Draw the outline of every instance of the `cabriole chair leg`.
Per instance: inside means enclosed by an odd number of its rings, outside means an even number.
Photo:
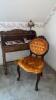
[[[20,68],[18,64],[17,69],[17,75],[18,73],[17,81],[21,80],[20,79]]]
[[[41,74],[42,73],[38,74],[37,75],[37,79],[35,87],[35,90],[38,91],[38,84],[40,80]]]

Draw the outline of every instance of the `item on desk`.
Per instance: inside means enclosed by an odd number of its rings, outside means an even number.
[[[18,44],[23,44],[25,43],[21,40],[15,40],[15,43]]]
[[[26,38],[24,38],[24,42],[27,43],[28,43],[32,40],[29,40]]]
[[[23,44],[23,42],[18,40],[19,41],[14,40],[16,41],[9,41],[5,42],[6,45],[10,45],[19,44]]]

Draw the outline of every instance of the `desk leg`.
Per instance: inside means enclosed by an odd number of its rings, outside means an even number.
[[[8,74],[7,67],[6,61],[3,65],[4,67],[4,72],[6,76]]]
[[[3,49],[3,63],[4,69],[5,73],[4,71],[5,75],[7,75],[7,68],[6,59],[6,55]]]

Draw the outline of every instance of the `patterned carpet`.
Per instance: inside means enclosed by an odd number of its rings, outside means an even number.
[[[33,89],[35,89],[36,77],[36,75],[29,73],[27,73],[21,69],[21,78],[19,82],[18,83],[17,78],[16,65],[12,63],[11,63],[9,64],[8,65],[8,69],[9,71],[7,76],[5,76],[3,70],[3,66],[0,66],[0,100],[56,100],[56,74],[52,69],[47,66],[46,66],[44,70],[43,75],[39,83],[39,91],[37,92]]]

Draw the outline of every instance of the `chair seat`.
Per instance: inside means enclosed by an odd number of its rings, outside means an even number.
[[[44,60],[42,58],[33,56],[30,56],[26,57],[20,60],[18,60],[17,65],[18,65],[26,71],[29,72],[37,74],[37,73],[41,73],[43,69],[44,65]]]

